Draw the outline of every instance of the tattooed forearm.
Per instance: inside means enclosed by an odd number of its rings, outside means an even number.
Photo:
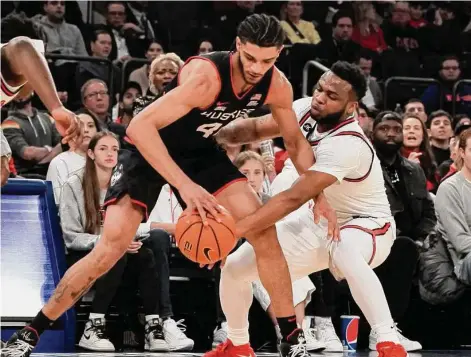
[[[224,128],[220,130],[216,137],[218,142],[222,144],[245,144],[261,140],[270,137],[277,136],[278,132],[278,129],[276,124],[270,115],[265,115],[265,116],[254,118],[249,118],[233,122],[228,125]]]

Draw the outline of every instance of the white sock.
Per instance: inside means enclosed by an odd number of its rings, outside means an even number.
[[[159,317],[159,315],[146,315],[145,318],[146,323],[154,319],[158,319]]]
[[[388,304],[381,284],[378,278],[366,261],[371,256],[373,248],[371,235],[357,230],[347,230],[348,234],[343,235],[333,254],[333,262],[345,277],[348,283],[350,290],[355,301],[362,311],[371,326],[394,325]],[[392,339],[394,334],[390,334]],[[391,341],[395,342],[395,339]]]
[[[303,329],[307,329],[311,328],[312,324],[313,317],[311,316],[305,316],[303,320],[303,322],[301,328]]]
[[[400,343],[399,338],[397,334],[396,328],[393,320],[391,319],[392,320],[388,321],[378,324],[371,326],[372,330],[375,331],[377,338],[377,343],[382,342],[390,341],[391,342]]]
[[[91,313],[90,312],[89,318],[90,320],[95,319],[99,319],[97,318],[103,319],[105,318],[105,314]]]
[[[246,328],[238,329],[234,329],[229,326],[228,327],[228,337],[232,342],[234,346],[238,346],[248,344],[249,342],[249,338],[248,325]]]
[[[281,333],[281,329],[280,329],[279,325],[275,325],[275,327],[274,325],[276,334],[278,340],[281,340],[283,337]]]
[[[235,346],[249,343],[249,334],[248,329],[249,325],[248,316],[253,299],[252,281],[258,280],[258,278],[255,254],[251,245],[247,244],[243,244],[238,250],[229,256],[221,272],[220,289],[220,296],[222,308],[227,320],[228,336]]]

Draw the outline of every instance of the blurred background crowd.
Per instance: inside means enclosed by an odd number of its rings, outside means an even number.
[[[403,342],[410,351],[427,348],[452,348],[471,344],[469,325],[471,321],[471,189],[458,186],[461,195],[453,191],[457,183],[448,184],[456,172],[467,169],[471,176],[471,155],[464,159],[459,153],[471,144],[471,2],[379,1],[374,2],[320,1],[300,2],[239,1],[163,2],[133,1],[1,1],[2,34],[8,34],[8,16],[15,12],[34,20],[44,37],[46,56],[61,100],[67,108],[76,111],[84,125],[82,146],[73,152],[63,145],[49,115],[35,95],[25,100],[15,100],[2,109],[2,129],[12,149],[11,177],[52,180],[69,266],[89,252],[99,238],[104,196],[119,154],[126,148],[125,131],[140,104],[158,98],[189,57],[216,51],[232,51],[238,23],[251,13],[265,13],[277,16],[286,32],[286,43],[277,64],[291,82],[296,98],[311,95],[313,86],[324,70],[338,60],[356,63],[367,77],[368,89],[357,113],[358,122],[375,147],[383,168],[387,192],[398,230],[398,238],[387,261],[376,270],[385,290],[394,318],[404,331]],[[204,349],[227,338],[225,319],[219,304],[218,291],[219,268],[202,272],[183,258],[175,248],[172,238],[181,208],[168,185],[163,189],[147,223],[142,224],[136,236],[142,238],[130,245],[128,252],[76,306],[78,319],[77,340],[83,349],[109,351],[124,347],[139,348],[146,333],[159,334],[163,350]],[[306,316],[303,324],[309,344],[332,351],[342,349],[337,332],[339,315],[359,313],[345,284],[338,284],[327,271],[310,275],[317,290],[308,292],[302,306]],[[272,141],[224,149],[263,200],[269,199],[271,182],[282,169],[287,156],[281,138]],[[260,308],[253,307],[251,328],[255,347],[260,350],[273,348],[275,333]],[[375,335],[371,335],[363,317],[360,332],[360,347],[375,346]],[[376,114],[384,110],[394,111],[401,120],[375,121]],[[144,331],[143,323],[156,317],[151,329]],[[185,301],[185,294],[198,291],[192,302]],[[187,279],[186,284],[177,283],[176,274]],[[386,143],[397,143],[393,152]]]

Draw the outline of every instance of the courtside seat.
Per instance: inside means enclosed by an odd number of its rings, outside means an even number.
[[[65,271],[66,266],[63,240],[58,219],[57,209],[54,201],[52,183],[42,180],[20,179],[10,179],[7,184],[1,190],[1,304],[0,313],[2,325],[1,334],[2,340],[7,340],[13,332],[30,322],[44,304],[50,297]],[[75,318],[73,311],[69,311],[56,322],[51,330],[45,331],[35,352],[69,352],[74,350]]]

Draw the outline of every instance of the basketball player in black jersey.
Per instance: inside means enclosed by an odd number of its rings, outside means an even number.
[[[282,48],[285,33],[276,17],[255,14],[248,17],[239,25],[235,53],[219,52],[200,57],[190,58],[181,70],[178,76],[167,88],[167,93],[140,112],[131,122],[127,130],[127,141],[135,146],[123,163],[119,163],[113,175],[105,203],[108,207],[101,237],[94,249],[84,258],[68,270],[51,299],[29,326],[18,333],[9,341],[11,356],[28,356],[44,330],[77,301],[96,279],[110,269],[125,253],[134,236],[139,225],[154,205],[163,185],[167,182],[175,188],[182,204],[197,210],[206,222],[205,210],[215,215],[221,209],[219,204],[228,209],[237,221],[261,208],[261,202],[244,177],[217,145],[214,136],[220,129],[235,119],[265,104],[269,106],[283,136],[288,152],[300,174],[313,165],[314,157],[310,145],[301,133],[292,106],[293,97],[291,85],[274,64]],[[257,235],[246,237],[255,249],[259,273],[264,286],[270,294],[283,337],[282,343],[302,346],[302,331],[297,329],[288,268],[277,239],[275,228],[270,227]],[[255,356],[249,344],[237,344],[239,331],[229,331],[229,340],[217,350],[219,356]],[[20,349],[25,352],[18,355]]]

